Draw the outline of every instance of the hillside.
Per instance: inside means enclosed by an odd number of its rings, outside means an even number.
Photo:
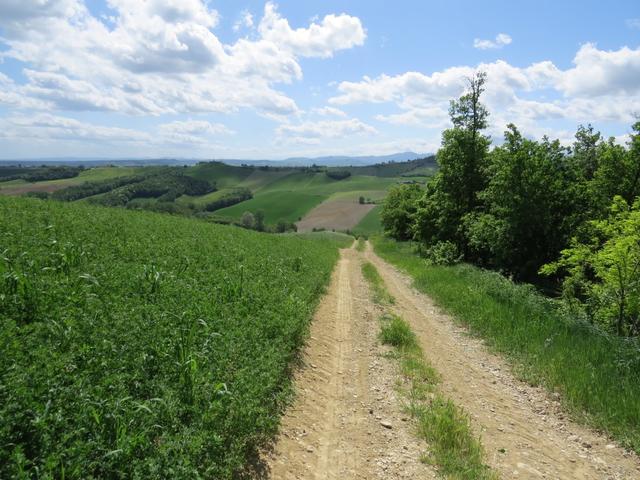
[[[360,196],[370,202],[378,202],[384,198],[389,187],[397,183],[415,182],[424,183],[435,167],[434,156],[403,162],[388,162],[367,166],[337,167],[315,166],[311,167],[232,165],[220,162],[203,162],[190,166],[151,166],[141,167],[105,166],[81,169],[72,172],[73,177],[49,179],[53,174],[62,175],[58,170],[71,167],[42,166],[26,167],[0,167],[0,195],[25,195],[69,201],[78,201],[101,205],[150,210],[199,217],[222,223],[240,223],[243,215],[248,212],[255,216],[264,212],[265,229],[294,229],[293,224],[306,218],[305,229],[322,228],[345,230],[354,227],[370,209],[359,206]],[[314,219],[319,217],[313,209],[322,205],[322,221],[316,224]],[[347,208],[348,222],[339,221]],[[325,217],[327,212],[334,213],[335,219]]]
[[[276,428],[280,410],[289,393],[288,382],[291,362],[306,336],[309,320],[338,256],[337,247],[351,243],[350,237],[305,235],[274,236],[178,217],[39,200],[0,197],[2,255],[0,266],[0,392],[0,478],[14,478],[22,475],[52,478],[165,478],[170,471],[171,478],[230,478]]]

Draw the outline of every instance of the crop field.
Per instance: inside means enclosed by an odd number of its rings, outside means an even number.
[[[354,234],[359,235],[369,236],[381,233],[383,229],[381,223],[380,218],[380,214],[381,206],[377,206],[369,211],[360,221],[353,229]]]
[[[0,280],[0,478],[233,478],[277,427],[280,412],[289,393],[289,368],[306,335],[308,322],[338,256],[337,248],[352,243],[352,238],[339,235],[270,235],[178,217],[69,203],[0,197]]]
[[[265,222],[270,223],[274,223],[279,220],[296,221],[308,211],[320,203],[321,203],[324,197],[300,192],[276,191],[270,192],[258,195],[252,199],[243,202],[233,206],[216,211],[217,215],[230,218],[239,219],[243,213],[248,211],[254,213],[261,209],[265,212]]]

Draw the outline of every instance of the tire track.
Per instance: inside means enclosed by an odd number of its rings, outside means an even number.
[[[558,401],[540,388],[534,388],[514,378],[507,363],[501,358],[488,352],[481,341],[468,336],[464,329],[456,327],[452,319],[440,312],[430,299],[412,288],[410,279],[377,256],[368,244],[366,256],[375,265],[397,303],[395,309],[410,325],[419,338],[426,356],[442,376],[442,390],[470,415],[475,429],[480,435],[486,450],[488,463],[505,478],[594,479],[640,479],[640,462],[636,455],[627,452],[599,434],[568,420]]]

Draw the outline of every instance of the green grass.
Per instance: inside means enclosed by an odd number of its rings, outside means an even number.
[[[282,219],[288,221],[295,222],[313,208],[323,201],[324,197],[317,195],[311,195],[306,193],[290,191],[272,191],[274,192],[261,193],[253,198],[235,205],[222,209],[216,211],[216,215],[229,218],[240,219],[243,213],[248,211],[254,213],[261,209],[265,212],[265,222],[268,224],[273,224]]]
[[[196,165],[185,170],[185,173],[196,178],[206,180],[215,183],[218,189],[236,186],[254,172],[252,168],[248,168],[237,166],[228,165],[218,162],[204,162]]]
[[[395,304],[395,299],[388,291],[385,286],[382,278],[373,264],[369,262],[364,262],[361,267],[364,278],[368,281],[372,288],[373,298],[376,303],[383,304]]]
[[[173,216],[32,199],[0,197],[0,439],[0,478],[121,478],[228,479],[234,477],[277,428],[279,416],[290,393],[290,368],[308,331],[309,322],[338,257],[338,240],[290,235],[270,235]]]
[[[319,232],[290,233],[282,234],[286,236],[291,235],[302,238],[331,243],[337,248],[348,248],[353,244],[354,238],[350,235],[341,232],[323,231],[317,231]]]
[[[440,393],[437,388],[440,378],[437,372],[424,358],[424,354],[413,331],[405,320],[395,315],[386,314],[381,319],[382,324],[379,337],[382,343],[395,348],[407,387],[403,393],[408,402],[406,409],[417,422],[417,435],[429,444],[429,452],[422,458],[425,462],[436,466],[439,474],[446,478],[465,480],[492,479],[498,478],[484,462],[484,452],[480,440],[473,433],[468,415],[459,407]]]
[[[637,340],[631,340],[609,335],[569,316],[558,302],[545,298],[529,286],[515,284],[496,273],[465,265],[452,267],[428,266],[413,253],[411,246],[376,237],[374,244],[377,253],[384,258],[407,272],[413,277],[415,287],[428,294],[444,309],[470,328],[473,333],[484,338],[493,349],[507,356],[512,362],[518,375],[531,383],[544,385],[548,390],[560,393],[564,405],[575,418],[610,434],[622,444],[640,453],[640,346]]]
[[[360,237],[357,239],[356,250],[360,252],[364,252],[366,248],[366,240],[362,237]]]
[[[367,237],[382,233],[383,230],[380,218],[380,213],[382,206],[376,206],[364,216],[358,224],[354,227],[353,232],[356,235],[361,235]]]

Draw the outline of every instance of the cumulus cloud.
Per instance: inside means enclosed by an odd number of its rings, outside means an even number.
[[[474,48],[483,50],[490,49],[498,49],[503,47],[512,43],[512,38],[507,34],[503,33],[499,33],[494,40],[482,39],[475,38],[473,44]]]
[[[378,133],[375,128],[357,119],[348,119],[346,120],[306,121],[298,124],[284,124],[279,126],[276,131],[279,140],[288,143],[318,144],[321,139],[330,139],[343,138],[356,135],[372,135]]]
[[[257,29],[265,40],[270,41],[284,49],[296,54],[307,57],[320,57],[324,58],[331,57],[335,51],[362,45],[366,39],[366,34],[359,18],[344,14],[336,15],[331,14],[324,17],[320,23],[313,22],[308,28],[292,29],[287,20],[278,13],[276,5],[270,2],[265,5],[264,15]]]
[[[0,95],[0,102],[14,106],[30,102],[15,100],[22,97],[49,109],[112,111],[135,115],[151,115],[210,112],[233,112],[242,109],[252,109],[263,115],[274,118],[295,114],[298,110],[295,101],[277,89],[277,85],[302,79],[301,57],[331,57],[336,51],[362,45],[365,35],[360,19],[344,14],[327,16],[320,22],[293,29],[272,3],[267,3],[255,39],[242,38],[230,44],[223,44],[213,31],[220,21],[220,15],[205,0],[106,0],[111,12],[103,18],[94,17],[82,0],[7,0],[0,3],[0,26],[5,49],[0,52],[0,58],[14,58],[26,64],[27,83],[11,84]],[[249,12],[242,12],[241,23],[246,27],[254,26],[255,21]]]
[[[74,119],[45,113],[32,116],[16,116],[0,120],[0,138],[15,140],[38,141],[85,142],[115,143],[119,144],[126,143],[142,144],[151,141],[151,136],[146,133],[130,129],[102,126],[84,123]]]
[[[471,66],[459,66],[432,73],[408,72],[393,76],[381,75],[375,78],[364,77],[359,82],[342,82],[337,85],[337,94],[328,101],[335,106],[362,103],[392,103],[400,109],[398,113],[375,116],[378,121],[395,124],[419,126],[430,128],[441,128],[447,124],[448,100],[460,96],[467,86],[467,79],[477,71],[486,71],[488,78],[484,100],[492,114],[491,118],[492,132],[501,134],[507,122],[512,121],[533,132],[537,124],[545,120],[566,119],[576,123],[600,121],[630,123],[640,108],[640,47],[635,49],[624,47],[614,51],[602,51],[592,44],[585,44],[576,53],[571,69],[561,70],[548,60],[517,68],[502,60]]]
[[[315,108],[311,110],[311,113],[322,116],[346,117],[348,115],[342,110],[334,107],[326,106],[319,108]]]
[[[616,94],[633,95],[640,93],[640,47],[634,50],[627,47],[622,48],[616,51],[607,51],[599,50],[593,43],[587,43],[580,48],[573,61],[575,67],[563,73],[558,86],[566,95],[585,96],[595,96]]]
[[[254,22],[253,15],[247,10],[243,10],[240,15],[240,17],[234,24],[232,28],[236,32],[240,31],[243,28],[251,28],[254,26]]]
[[[208,143],[212,137],[216,137],[222,135],[227,135],[235,133],[224,125],[219,123],[212,123],[202,120],[189,120],[187,121],[175,121],[159,125],[158,130],[162,139],[170,143],[189,144]]]

